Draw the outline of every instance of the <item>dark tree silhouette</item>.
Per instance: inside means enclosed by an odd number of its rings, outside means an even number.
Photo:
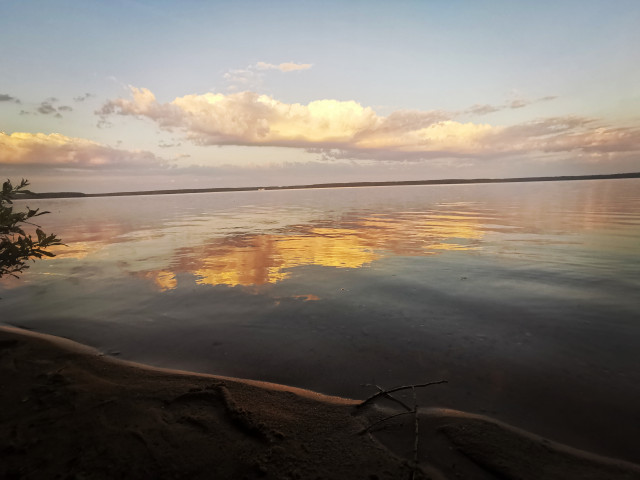
[[[46,250],[49,246],[62,245],[62,241],[53,234],[48,235],[41,230],[39,226],[31,221],[34,217],[46,214],[51,212],[28,208],[24,211],[14,212],[13,199],[20,194],[32,194],[26,188],[30,183],[23,178],[19,185],[13,186],[10,180],[4,181],[0,195],[0,276],[9,275],[17,278],[19,273],[30,267],[27,262],[44,256],[51,257],[56,255]],[[26,224],[35,227],[35,238],[24,230]]]

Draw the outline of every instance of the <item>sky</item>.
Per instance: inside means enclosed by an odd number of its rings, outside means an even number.
[[[640,4],[637,0],[581,0],[521,2],[489,0],[355,1],[260,1],[148,0],[126,1],[0,0],[0,43],[4,46],[0,66],[0,178],[28,178],[34,191],[78,191],[88,193],[164,189],[288,185],[334,182],[485,178],[640,172]]]

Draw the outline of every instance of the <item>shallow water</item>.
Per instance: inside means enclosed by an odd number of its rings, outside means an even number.
[[[41,218],[44,230],[56,232],[65,242],[54,259],[34,263],[19,281],[3,279],[0,283],[3,322],[71,338],[128,359],[163,366],[272,381],[345,396],[364,397],[372,391],[364,383],[391,385],[446,379],[450,382],[422,393],[421,403],[485,413],[580,447],[640,462],[640,455],[629,440],[640,435],[640,179],[511,184],[490,184],[271,191],[29,201],[53,212]]]

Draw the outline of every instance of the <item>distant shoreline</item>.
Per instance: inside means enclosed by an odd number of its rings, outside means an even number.
[[[403,181],[368,182],[328,183],[285,186],[241,187],[186,189],[121,192],[87,194],[79,192],[51,192],[16,195],[15,199],[81,198],[127,196],[164,195],[195,193],[212,193],[278,190],[316,189],[329,188],[346,188],[363,187],[439,185],[498,183],[537,182],[585,180],[617,179],[640,178],[640,171],[631,173],[586,175],[574,176],[557,176],[486,179],[481,178],[473,179],[450,179]]]

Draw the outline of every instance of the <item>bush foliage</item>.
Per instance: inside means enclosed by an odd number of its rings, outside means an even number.
[[[53,234],[48,235],[42,231],[40,227],[32,222],[34,218],[51,212],[28,208],[24,211],[14,211],[13,200],[17,194],[26,193],[33,193],[25,188],[30,184],[27,180],[23,179],[20,184],[15,186],[8,180],[3,183],[0,195],[0,277],[7,275],[18,277],[18,274],[29,267],[28,262],[39,258],[56,256],[45,249],[49,247],[62,244],[61,240]],[[26,224],[35,227],[35,238],[24,230]]]

